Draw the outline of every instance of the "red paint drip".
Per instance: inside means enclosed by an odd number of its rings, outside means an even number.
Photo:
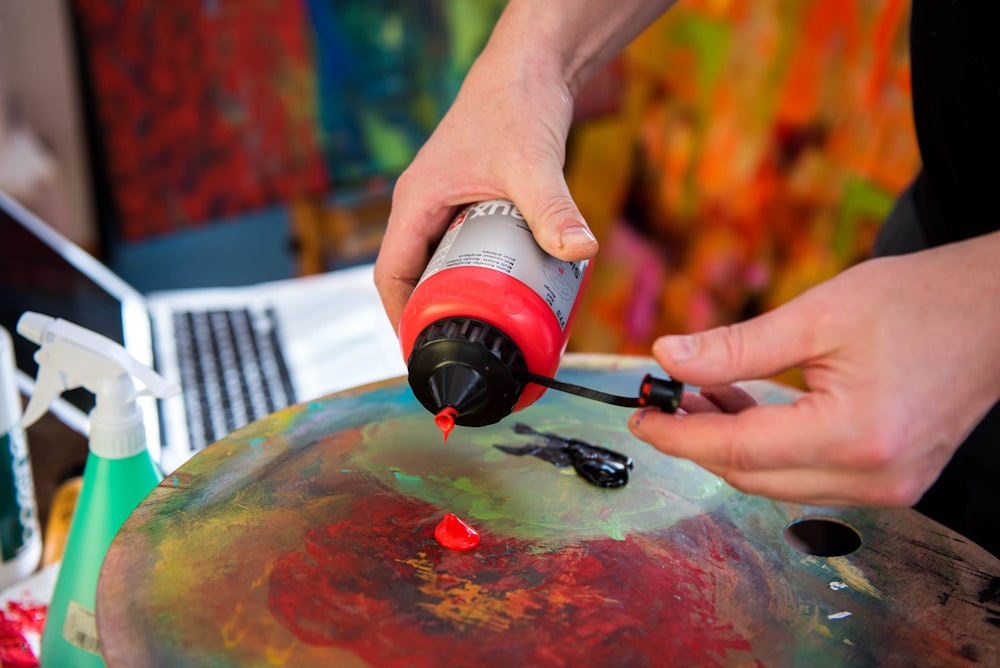
[[[442,431],[443,437],[443,442],[446,443],[450,434],[454,428],[455,424],[455,420],[460,413],[453,407],[449,406],[442,409],[435,417],[435,425]]]
[[[7,612],[0,610],[0,666],[7,668],[37,668],[40,664],[27,639],[27,634],[31,633],[38,637],[41,633],[45,618],[47,606],[25,606],[11,600],[7,606]]]
[[[453,514],[447,513],[435,529],[434,536],[438,543],[444,547],[452,550],[465,551],[471,550],[478,546],[480,537],[477,531]]]

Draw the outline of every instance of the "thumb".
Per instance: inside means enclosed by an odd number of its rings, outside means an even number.
[[[512,193],[519,209],[524,216],[537,242],[547,253],[564,261],[577,261],[593,257],[598,249],[598,242],[568,191],[561,170],[557,170],[549,186],[539,185],[537,177],[529,189],[520,193]]]
[[[688,383],[703,386],[732,383],[737,381],[769,377],[799,365],[811,357],[807,341],[812,339],[801,330],[801,323],[796,322],[793,310],[783,307],[744,322],[690,335],[666,336],[657,339],[653,345],[653,356],[671,376]]]

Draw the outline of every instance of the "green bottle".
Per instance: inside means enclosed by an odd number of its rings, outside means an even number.
[[[118,343],[66,321],[27,311],[18,321],[17,332],[41,346],[34,356],[40,371],[21,425],[26,427],[38,419],[61,392],[83,386],[94,394],[97,402],[90,414],[89,449],[83,480],[42,635],[40,662],[46,668],[104,667],[96,625],[95,602],[98,577],[109,545],[130,514],[163,477],[148,451],[142,412],[135,399],[144,394],[164,397],[179,390],[133,358]],[[146,388],[138,393],[132,377],[139,379]]]

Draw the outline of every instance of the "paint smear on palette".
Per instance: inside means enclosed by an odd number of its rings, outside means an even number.
[[[577,474],[589,483],[602,488],[622,488],[628,483],[630,471],[635,467],[631,457],[607,448],[589,443],[576,438],[565,438],[552,433],[538,431],[523,423],[515,423],[512,428],[516,434],[535,436],[542,441],[521,446],[494,444],[494,447],[508,454],[518,456],[531,455],[548,462],[560,468],[572,465]]]
[[[8,601],[6,612],[0,609],[0,665],[4,668],[34,668],[40,665],[29,638],[33,638],[38,643],[48,607],[44,605],[23,605],[15,601]]]
[[[829,557],[824,560],[825,564],[836,571],[846,585],[852,589],[866,594],[877,599],[884,599],[882,592],[871,583],[862,570],[853,564],[844,557]]]
[[[719,478],[692,463],[665,458],[621,429],[621,414],[597,405],[588,412],[587,440],[619,452],[626,461],[633,458],[643,475],[630,475],[628,484],[616,489],[596,488],[570,475],[558,475],[559,469],[528,456],[515,457],[494,447],[497,443],[514,443],[508,424],[467,430],[443,443],[438,429],[427,419],[426,412],[396,416],[392,419],[373,420],[361,428],[361,445],[345,446],[344,467],[364,472],[388,487],[431,504],[436,510],[461,509],[461,517],[479,527],[488,522],[492,531],[530,538],[557,549],[567,541],[605,537],[623,540],[628,534],[665,529],[688,517],[710,512],[736,493]],[[548,403],[545,418],[532,425],[538,432],[566,435],[582,432],[578,408]],[[532,437],[529,442],[530,449],[546,445],[542,437]]]
[[[574,544],[554,552],[525,539],[506,535],[489,549],[479,548],[474,559],[440,546],[429,537],[428,518],[438,516],[435,507],[389,490],[354,499],[340,520],[308,532],[301,547],[275,558],[268,582],[268,606],[274,618],[304,643],[348,650],[370,665],[437,667],[445,653],[462,665],[535,665],[552,664],[632,665],[659,656],[686,665],[718,665],[750,657],[751,646],[746,634],[755,620],[734,618],[721,610],[754,610],[769,604],[771,593],[766,586],[745,591],[736,570],[693,561],[663,541],[632,535],[622,542],[606,538]],[[683,533],[709,552],[723,543],[726,532],[703,517]],[[683,615],[675,605],[663,605],[663,600],[683,601]],[[741,555],[743,576],[748,577],[746,555]]]

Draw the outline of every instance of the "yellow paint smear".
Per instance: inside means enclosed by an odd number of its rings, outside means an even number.
[[[866,594],[880,600],[886,600],[887,597],[878,589],[870,583],[862,570],[843,557],[830,557],[826,559],[826,563],[838,573],[845,584],[846,584],[852,589]]]
[[[483,591],[482,587],[466,579],[456,578],[440,578],[422,552],[417,558],[402,561],[412,567],[421,582],[420,591],[437,600],[437,603],[423,603],[419,605],[441,619],[453,623],[459,628],[481,627],[497,631],[508,630],[515,619],[524,618],[527,608],[536,607],[529,597],[521,596],[519,592],[509,592],[499,597]]]

